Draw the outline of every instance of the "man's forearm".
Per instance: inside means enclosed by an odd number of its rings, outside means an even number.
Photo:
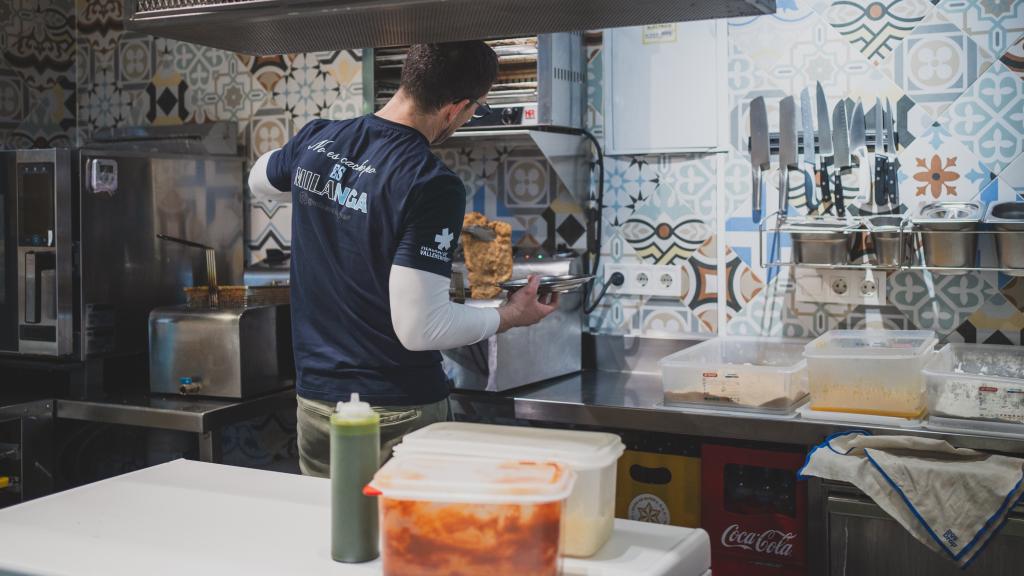
[[[389,281],[390,302],[393,326],[400,341],[408,350],[445,350],[475,343],[490,337],[498,331],[501,320],[500,312],[492,308],[478,308],[452,303],[449,297],[449,279],[436,274],[402,266],[392,265]]]

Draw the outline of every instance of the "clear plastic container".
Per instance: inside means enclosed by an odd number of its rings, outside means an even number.
[[[364,491],[368,496],[378,496],[381,538],[381,558],[384,576],[445,576],[453,574],[485,574],[489,576],[558,575],[560,568],[560,544],[562,509],[575,481],[575,473],[566,466],[555,462],[497,461],[451,457],[406,456],[393,458],[379,470]]]
[[[932,353],[937,340],[933,331],[861,330],[832,330],[809,343],[805,349],[810,387],[810,406],[812,410],[858,413],[913,419],[920,418],[925,412],[924,376],[922,370]]]
[[[808,393],[806,363],[803,357],[805,341],[750,337],[720,337],[711,339],[663,358],[660,362],[665,403],[669,405],[693,405],[777,412],[790,412]]]
[[[394,451],[397,457],[428,455],[433,456],[457,456],[494,459],[517,459],[560,462],[570,467],[576,474],[576,483],[563,511],[563,555],[587,558],[597,552],[611,536],[614,522],[616,487],[616,465],[625,448],[616,434],[511,426],[501,426],[456,422],[443,422],[430,425],[407,435]]]
[[[929,414],[945,417],[982,420],[994,422],[1024,424],[1024,349],[1018,346],[1000,345],[948,344],[932,357],[924,370],[926,381]]]

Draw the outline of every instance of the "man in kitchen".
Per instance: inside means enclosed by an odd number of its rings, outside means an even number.
[[[405,433],[448,417],[448,383],[438,351],[475,343],[510,328],[535,324],[557,308],[557,298],[545,303],[537,297],[537,278],[498,309],[474,308],[449,302],[452,256],[462,230],[466,199],[464,184],[430,150],[429,146],[443,141],[476,114],[497,75],[497,56],[483,41],[412,46],[406,58],[398,92],[379,112],[347,121],[312,120],[281,148],[262,155],[250,171],[249,186],[254,195],[290,192],[292,197],[291,292],[293,342],[297,370],[299,466],[306,475],[329,476],[329,416],[338,401],[347,400],[354,391],[380,411],[382,461]]]

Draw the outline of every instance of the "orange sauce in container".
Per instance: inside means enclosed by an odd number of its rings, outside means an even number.
[[[385,576],[555,576],[560,572],[560,539],[562,507],[574,483],[574,473],[560,464],[550,463],[483,461],[414,456],[394,458],[381,469],[367,488],[367,493],[378,494],[383,572]]]
[[[559,538],[562,503],[530,504],[488,504],[442,503],[394,500],[382,498],[379,505],[383,540],[382,559],[384,576],[468,576],[485,574],[489,576],[556,576],[559,571]]]

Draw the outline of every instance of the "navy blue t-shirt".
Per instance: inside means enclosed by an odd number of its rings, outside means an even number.
[[[291,294],[293,342],[297,373],[297,391],[301,397],[333,402],[348,398],[353,391],[374,405],[411,405],[438,402],[448,395],[448,384],[438,351],[407,351],[393,329],[389,299],[389,274],[392,263],[450,277],[451,256],[460,237],[465,207],[465,188],[459,179],[430,151],[427,139],[413,128],[370,115],[346,121],[315,120],[308,123],[281,150],[270,156],[267,171],[269,181],[278,189],[292,192]]]

